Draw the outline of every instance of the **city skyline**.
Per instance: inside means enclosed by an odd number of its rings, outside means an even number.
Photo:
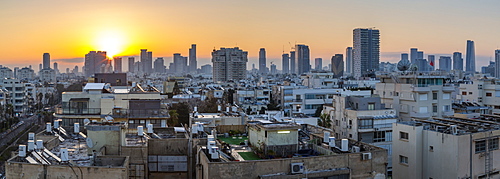
[[[249,51],[249,64],[258,64],[258,48],[266,48],[268,62],[272,61],[281,69],[281,56],[284,51],[288,53],[295,44],[305,44],[310,47],[311,59],[322,58],[324,65],[332,55],[345,52],[346,47],[352,46],[352,29],[375,27],[383,32],[380,43],[381,61],[398,62],[400,53],[415,47],[437,56],[443,54],[450,55],[456,51],[466,54],[466,40],[475,41],[476,61],[476,71],[494,58],[494,50],[498,48],[500,41],[494,38],[494,29],[498,29],[500,25],[493,23],[500,13],[494,9],[500,2],[494,1],[483,1],[479,3],[463,1],[454,2],[451,9],[449,2],[441,1],[437,2],[431,1],[407,2],[391,1],[337,2],[321,1],[317,3],[311,3],[295,1],[280,2],[276,1],[255,3],[223,1],[217,2],[176,2],[148,1],[147,3],[128,1],[121,3],[103,2],[97,9],[94,3],[84,2],[68,2],[62,3],[55,1],[33,2],[11,2],[0,2],[0,25],[4,27],[0,33],[0,38],[5,39],[0,45],[0,63],[10,67],[37,66],[42,60],[42,53],[50,53],[52,62],[58,62],[61,69],[82,65],[84,56],[90,51],[107,51],[108,55],[116,54],[120,56],[138,56],[140,49],[147,49],[153,52],[154,57],[164,57],[166,63],[171,62],[173,53],[187,54],[190,44],[197,44],[198,68],[210,62],[210,53],[213,49],[239,47]],[[229,12],[217,12],[219,8],[229,9],[231,17],[215,21]],[[298,23],[303,26],[316,28],[289,28],[283,30],[284,26]],[[350,7],[333,12],[330,7]],[[293,16],[295,11],[299,11],[303,14],[297,17]],[[253,9],[259,9],[262,13],[253,13]],[[191,13],[183,12],[188,9],[195,9]],[[97,13],[88,14],[89,10]],[[461,11],[465,7],[469,11]]]

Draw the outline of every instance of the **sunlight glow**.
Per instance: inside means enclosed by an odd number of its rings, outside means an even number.
[[[96,50],[101,51],[105,51],[107,52],[107,56],[110,57],[110,58],[123,52],[125,44],[125,40],[123,35],[119,32],[108,31],[104,31],[99,34],[95,40],[96,44]]]

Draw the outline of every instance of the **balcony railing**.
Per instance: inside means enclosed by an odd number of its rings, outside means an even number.
[[[100,115],[101,111],[101,109],[99,108],[56,108],[56,114],[67,115],[83,115],[81,114],[88,115]]]
[[[136,110],[128,109],[129,110],[124,109],[116,110],[116,108],[113,112],[112,117],[125,118],[139,118],[158,117],[162,117],[167,118],[169,117],[168,112],[167,110],[161,109],[140,109]]]

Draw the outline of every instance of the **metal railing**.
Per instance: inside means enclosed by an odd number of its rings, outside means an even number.
[[[85,114],[96,115],[100,115],[101,111],[101,109],[99,108],[56,108],[56,114],[71,115],[80,115]]]

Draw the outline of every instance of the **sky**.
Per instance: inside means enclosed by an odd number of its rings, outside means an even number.
[[[497,8],[500,4],[499,0],[483,0],[479,1],[461,0],[448,1],[440,0],[421,0],[417,1],[397,0],[358,0],[354,1],[340,0],[255,0],[251,1],[223,0],[200,1],[190,0],[175,1],[171,0],[122,0],[78,1],[56,0],[5,0],[0,2],[0,65],[15,67],[23,67],[31,65],[36,71],[41,62],[43,53],[50,53],[52,62],[58,62],[61,71],[67,67],[71,69],[76,65],[81,68],[85,54],[92,50],[108,51],[108,55],[127,56],[137,56],[142,48],[153,52],[153,58],[164,56],[167,68],[172,59],[173,53],[180,53],[186,57],[191,44],[197,44],[198,67],[210,63],[211,52],[214,48],[238,46],[249,53],[248,68],[258,63],[258,50],[266,47],[268,67],[272,61],[281,70],[281,53],[288,52],[295,43],[307,44],[310,48],[311,64],[314,67],[314,58],[323,58],[323,65],[327,66],[332,55],[345,52],[346,47],[352,46],[352,29],[374,27],[380,30],[381,61],[398,62],[402,52],[409,52],[410,48],[416,47],[428,54],[450,55],[456,51],[462,52],[465,59],[466,40],[475,40],[477,70],[493,59],[495,49],[500,48],[500,39],[498,35],[500,12]],[[124,62],[124,70],[129,69]]]

